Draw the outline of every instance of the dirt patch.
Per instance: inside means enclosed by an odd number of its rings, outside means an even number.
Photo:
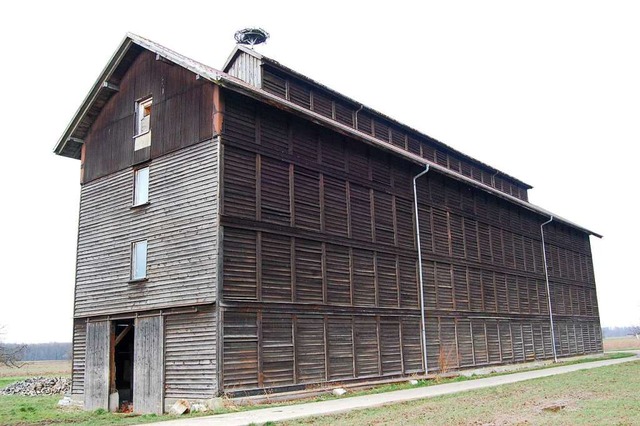
[[[71,376],[71,361],[67,360],[62,361],[33,361],[25,362],[23,366],[19,368],[14,368],[1,365],[0,368],[0,377],[21,377],[44,376]]]
[[[626,336],[628,337],[612,338],[608,338],[603,340],[604,351],[608,351],[624,350],[633,349],[640,349],[640,339],[637,339],[633,336]]]

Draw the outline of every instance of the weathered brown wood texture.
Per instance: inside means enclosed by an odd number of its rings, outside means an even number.
[[[217,240],[218,190],[218,142],[213,140],[208,140],[158,158],[150,162],[149,195],[150,204],[132,209],[134,173],[132,169],[126,169],[82,185],[81,196],[76,275],[75,317],[82,317],[212,303],[216,300],[217,266],[218,247]],[[130,283],[131,253],[131,242],[148,239],[147,282]]]
[[[190,400],[208,399],[217,395],[217,319],[216,312],[213,306],[200,306],[197,312],[169,315],[165,317],[165,341],[164,404],[165,412],[169,409],[177,399],[186,398]]]
[[[86,322],[86,365],[84,381],[84,408],[88,410],[103,409],[108,410],[109,384],[110,352],[110,339],[111,325],[109,321]]]
[[[134,359],[133,366],[133,390],[134,412],[142,414],[162,414],[164,407],[163,403],[164,367],[164,330],[163,317],[159,315],[136,318],[135,323]]]
[[[416,248],[414,234],[412,176],[421,170],[410,164],[328,130],[227,92],[223,141],[223,194],[221,223],[224,228],[223,283],[223,391],[232,391],[407,374],[422,370]],[[427,312],[429,370],[547,358],[552,357],[539,228],[544,218],[432,172],[418,183]],[[560,354],[565,355],[601,351],[597,306],[588,235],[560,226],[549,226],[548,248],[554,266],[551,273]]]
[[[470,189],[436,174],[432,174],[420,182],[418,194],[420,212],[422,248],[426,259],[423,263],[425,278],[425,302],[428,310],[427,325],[428,356],[431,361],[430,368],[438,368],[438,359],[444,359],[448,367],[456,367],[537,359],[553,356],[540,234],[540,225],[545,219],[508,204],[492,196]],[[588,235],[562,225],[552,224],[546,231],[553,310],[556,326],[557,350],[560,356],[602,351],[594,276]]]
[[[256,87],[260,87],[261,75],[261,61],[253,55],[246,54],[246,53],[239,50],[234,56],[235,56],[230,64],[230,68],[227,70],[228,74],[232,75]]]
[[[87,327],[86,320],[80,319],[74,320],[73,337],[72,349],[73,353],[72,366],[72,394],[75,398],[82,399],[84,392],[85,361],[86,357],[86,347]]]
[[[520,182],[483,164],[476,160],[452,149],[432,138],[425,136],[393,122],[378,114],[371,113],[366,110],[360,110],[361,105],[335,93],[308,83],[281,71],[265,63],[262,67],[262,89],[345,125],[353,127],[377,138],[434,162],[520,199],[527,200],[527,186]],[[250,62],[250,55],[245,54],[233,65],[247,74],[247,69],[254,69],[243,62]],[[228,71],[233,74],[235,68]]]
[[[165,154],[188,146],[212,138],[212,101],[213,85],[202,80],[196,80],[195,75],[181,67],[156,60],[154,53],[144,50],[133,62],[119,84],[119,91],[112,96],[104,106],[88,131],[85,141],[84,181],[88,182],[95,179],[127,168],[136,162],[134,158],[135,102],[141,98],[153,96],[153,102],[150,127],[152,134],[150,158],[157,158]]]

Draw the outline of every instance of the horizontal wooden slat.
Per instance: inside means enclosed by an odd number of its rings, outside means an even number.
[[[183,305],[215,301],[217,269],[217,187],[218,177],[217,158],[218,143],[207,141],[157,159],[150,165],[149,192],[149,205],[132,210],[133,171],[127,170],[82,185],[76,275],[75,316],[85,316],[123,312],[172,306],[177,299]],[[140,240],[148,240],[147,269],[147,282],[130,284],[131,256],[131,243]]]

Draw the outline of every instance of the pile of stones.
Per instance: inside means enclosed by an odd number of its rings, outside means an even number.
[[[50,395],[55,395],[69,392],[71,388],[71,380],[63,377],[34,377],[11,384],[0,390],[0,395],[18,395],[27,396]]]

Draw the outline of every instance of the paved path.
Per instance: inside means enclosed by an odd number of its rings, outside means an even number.
[[[261,424],[271,421],[282,421],[305,417],[342,413],[350,410],[368,408],[389,404],[415,400],[518,382],[533,379],[623,363],[638,360],[640,356],[638,352],[635,357],[590,362],[586,363],[555,367],[539,370],[516,373],[461,382],[438,385],[388,392],[384,393],[294,405],[261,409],[202,417],[181,419],[158,423],[153,425],[172,426],[244,426],[252,423]]]

